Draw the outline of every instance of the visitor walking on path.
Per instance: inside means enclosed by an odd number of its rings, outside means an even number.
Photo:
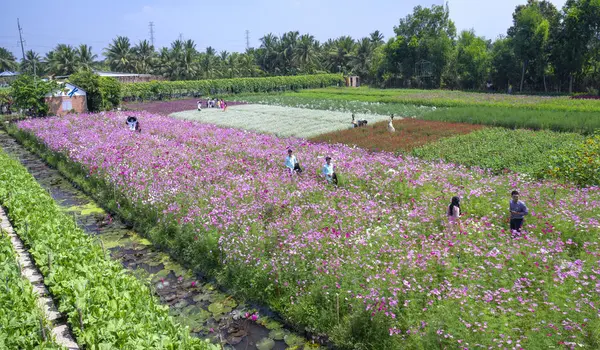
[[[519,192],[515,190],[511,194],[512,199],[509,204],[510,216],[510,228],[512,233],[516,232],[520,233],[522,228],[525,215],[528,215],[528,209],[523,201],[519,201]]]

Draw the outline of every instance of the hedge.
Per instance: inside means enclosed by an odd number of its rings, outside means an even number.
[[[327,87],[344,83],[342,75],[336,74],[318,74],[314,75],[294,76],[284,76],[261,78],[242,78],[188,81],[157,81],[122,84],[123,100],[156,100],[187,97],[194,96],[206,96],[227,94],[250,93],[259,93]]]

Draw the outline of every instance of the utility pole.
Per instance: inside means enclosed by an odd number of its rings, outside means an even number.
[[[18,26],[20,41],[20,43],[22,51],[22,57],[23,61],[25,60],[24,47],[24,45],[23,47],[24,42],[22,38],[22,29],[20,25],[19,18],[18,19]]]
[[[154,23],[152,22],[149,23],[150,31],[150,37],[151,45],[154,46]]]
[[[179,33],[179,40],[182,41],[183,41],[183,34],[181,33]]]
[[[249,38],[249,34],[250,34],[249,30],[247,30],[245,31],[246,35],[246,49],[248,50],[250,47]]]

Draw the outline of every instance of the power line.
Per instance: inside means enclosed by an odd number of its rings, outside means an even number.
[[[22,29],[20,25],[19,18],[18,19],[18,28],[19,32],[20,44],[22,51],[22,57],[23,61],[25,61],[24,46],[23,47],[24,42],[22,38]]]
[[[149,23],[150,31],[150,35],[151,45],[154,46],[154,23],[152,22]]]

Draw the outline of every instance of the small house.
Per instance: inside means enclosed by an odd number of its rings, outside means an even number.
[[[51,115],[63,116],[69,113],[83,113],[88,111],[87,106],[87,96],[84,90],[70,83],[64,83],[62,87],[46,95],[45,100],[49,108],[48,114]]]
[[[360,80],[359,76],[347,76],[349,77],[345,77],[346,85],[348,87],[360,87]]]

